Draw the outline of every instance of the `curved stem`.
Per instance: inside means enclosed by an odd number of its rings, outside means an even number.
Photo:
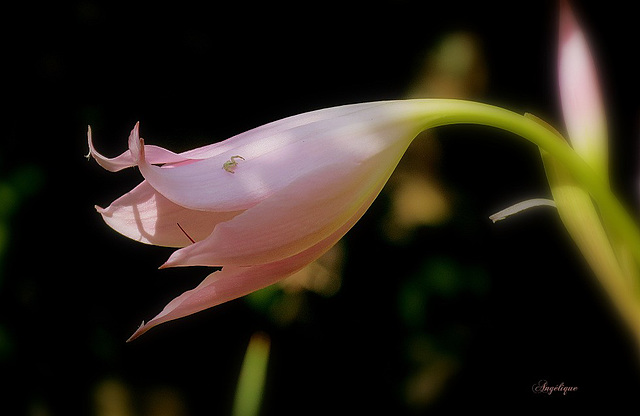
[[[640,232],[635,221],[629,214],[612,192],[607,182],[593,171],[587,164],[569,145],[566,141],[560,139],[554,131],[540,123],[532,119],[502,108],[480,103],[460,100],[439,100],[441,115],[435,120],[431,120],[430,127],[457,124],[473,124],[490,126],[502,129],[516,134],[530,141],[553,156],[584,188],[592,196],[602,215],[613,230],[617,234],[626,242],[636,262],[640,266]]]

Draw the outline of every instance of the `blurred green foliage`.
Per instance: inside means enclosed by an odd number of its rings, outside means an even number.
[[[11,219],[25,199],[35,193],[41,187],[43,178],[42,172],[37,166],[27,165],[17,169],[4,178],[0,178],[0,286],[2,283],[2,262],[10,241],[11,223]]]
[[[0,178],[0,262],[2,261],[2,256],[6,251],[9,244],[11,227],[11,219],[25,199],[36,193],[41,187],[43,183],[43,174],[40,168],[34,165],[26,165],[16,169],[4,178]],[[0,263],[0,278],[1,276],[2,263]]]
[[[403,277],[397,292],[397,303],[398,313],[405,328],[404,356],[408,367],[404,388],[404,401],[409,407],[417,410],[427,408],[434,404],[453,378],[464,365],[466,350],[473,335],[473,325],[468,315],[476,305],[481,307],[490,289],[490,278],[485,270],[477,265],[467,265],[451,257],[435,256],[426,258],[413,273],[409,273]]]
[[[398,308],[404,322],[408,327],[417,329],[425,327],[430,321],[438,319],[438,303],[449,305],[457,299],[463,299],[469,297],[479,298],[487,294],[490,280],[486,273],[481,267],[463,265],[451,258],[443,257],[427,258],[417,271],[406,278],[401,285],[398,296]]]

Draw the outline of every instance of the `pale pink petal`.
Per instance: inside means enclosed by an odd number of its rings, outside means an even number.
[[[337,163],[357,169],[358,164],[385,150],[397,140],[409,141],[422,129],[427,106],[422,102],[404,102],[370,103],[333,108],[296,116],[293,124],[288,118],[271,124],[269,129],[257,129],[221,143],[217,150],[228,148],[225,152],[193,163],[168,169],[152,166],[145,153],[146,149],[140,141],[130,140],[130,149],[144,177],[157,190],[173,202],[191,209],[217,211],[232,211],[250,208],[297,179],[315,173],[320,169],[330,169]],[[234,173],[227,172],[223,167],[235,155],[242,156]],[[325,113],[335,116],[328,119]],[[291,127],[286,129],[278,128],[283,126]],[[416,114],[422,114],[421,120]]]
[[[293,182],[280,191],[229,221],[218,225],[208,238],[173,253],[163,267],[195,265],[216,266],[247,266],[271,262],[292,256],[329,236],[352,216],[370,196],[373,189],[378,189],[386,182],[406,149],[408,142],[396,141],[394,146],[354,166],[348,162],[329,165]]]
[[[595,65],[585,37],[575,18],[567,1],[561,1],[558,70],[561,104],[569,138],[575,150],[595,169],[606,174],[607,168],[607,136],[605,115]]]
[[[223,141],[181,153],[181,156],[192,159],[203,159],[208,158],[222,154],[232,154],[235,149],[247,146],[252,144],[256,137],[270,137],[279,134],[306,124],[326,120],[340,116],[343,116],[351,112],[361,111],[369,107],[374,107],[379,105],[379,103],[372,102],[370,103],[363,103],[356,106],[347,106],[322,109],[299,114],[269,123],[241,133]]]
[[[127,341],[132,341],[153,327],[166,322],[187,316],[248,294],[273,284],[293,274],[317,259],[338,242],[364,214],[384,185],[380,183],[374,188],[369,196],[351,218],[330,236],[292,257],[271,263],[248,267],[225,267],[221,270],[211,274],[195,288],[186,292],[174,299],[156,316],[147,323],[143,323]]]
[[[209,158],[220,154],[233,152],[233,149],[250,144],[254,137],[259,136],[267,137],[299,126],[306,123],[324,120],[346,113],[344,109],[337,107],[336,108],[324,109],[297,115],[263,125],[235,136],[227,140],[187,151],[177,154],[166,149],[152,145],[145,145],[146,160],[151,164],[169,164]],[[114,172],[137,165],[129,150],[114,158],[107,158],[96,151],[92,139],[91,127],[89,125],[88,132],[89,156],[93,157],[101,166],[110,171]],[[361,110],[367,106],[375,106],[374,102],[366,104],[361,104],[357,110]],[[140,126],[136,124],[136,130]]]
[[[160,194],[145,181],[115,201],[105,209],[96,207],[106,223],[116,231],[134,240],[149,244],[173,247],[183,247],[191,243],[189,237],[198,242],[207,237],[218,223],[230,220],[241,212],[207,212],[190,210],[173,203]]]
[[[89,156],[93,157],[99,165],[111,172],[116,172],[129,167],[135,166],[136,163],[129,149],[117,157],[112,158],[108,158],[99,153],[95,148],[93,143],[91,127],[89,125],[87,136],[88,136]],[[197,159],[197,153],[187,156],[180,155],[158,146],[149,145],[144,148],[148,163],[155,164],[177,163]],[[135,134],[138,135],[139,125],[137,122],[131,135]]]

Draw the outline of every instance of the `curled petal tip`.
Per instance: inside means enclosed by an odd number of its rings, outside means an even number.
[[[99,164],[100,162],[99,158],[102,157],[99,153],[97,153],[93,145],[92,132],[91,127],[92,126],[88,125],[87,134],[88,147],[89,151],[88,152],[85,156],[89,161],[91,157],[94,157],[98,162]]]
[[[87,135],[89,151],[86,156],[88,160],[91,156],[97,163],[105,169],[112,172],[116,172],[135,165],[135,163],[131,157],[130,152],[126,152],[114,158],[110,158],[106,157],[97,151],[93,145],[92,132],[90,125],[87,131]]]
[[[139,131],[139,122],[137,122],[130,134],[128,142],[128,146],[132,157],[135,162],[138,163],[145,160],[144,147],[144,139],[140,138]]]
[[[174,267],[180,264],[180,260],[176,258],[180,257],[180,254],[182,253],[173,252],[169,257],[159,268],[160,269],[164,269]]]
[[[89,147],[89,151],[88,152],[85,156],[85,158],[89,161],[92,155],[92,146],[91,131],[91,127],[89,124],[87,134]]]
[[[128,338],[126,342],[130,342],[134,340],[140,336],[148,330],[149,329],[145,327],[145,323],[143,320],[142,322],[136,331]]]
[[[189,262],[189,257],[184,255],[180,250],[173,252],[172,255],[157,269],[165,269],[175,267],[185,266],[196,265]],[[211,264],[207,263],[205,264],[196,264],[199,265],[209,267],[223,267],[217,264]]]
[[[179,250],[173,252],[165,262],[160,266],[159,265],[159,269],[164,269],[174,267],[181,265],[179,259],[177,261],[177,258],[181,258],[181,253],[178,252]]]

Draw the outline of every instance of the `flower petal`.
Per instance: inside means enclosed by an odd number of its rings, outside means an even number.
[[[338,163],[353,167],[392,146],[397,139],[410,140],[424,127],[426,115],[433,110],[420,101],[359,104],[328,109],[296,116],[293,121],[286,119],[270,124],[270,128],[253,130],[230,139],[216,149],[226,151],[206,159],[170,169],[163,169],[152,165],[145,155],[146,149],[141,141],[130,140],[130,149],[143,175],[155,189],[174,202],[191,209],[215,211],[232,211],[250,208],[300,177],[306,177],[322,168],[330,169]],[[235,155],[243,156],[244,160],[239,162],[234,174],[224,169],[225,164]]]
[[[114,158],[108,158],[97,152],[93,144],[91,128],[89,125],[87,136],[88,136],[89,156],[93,157],[99,165],[109,171],[114,172],[137,165],[135,160],[129,150]],[[148,162],[152,164],[178,163],[193,159],[193,156],[189,157],[180,155],[158,146],[150,145],[145,147],[145,152]],[[137,123],[132,131],[130,136],[139,134],[139,123]]]
[[[145,146],[145,155],[149,164],[179,163],[184,161],[206,159],[224,153],[232,152],[234,148],[250,143],[255,136],[270,136],[296,127],[306,123],[328,119],[344,112],[340,107],[336,107],[295,115],[288,118],[263,125],[235,136],[230,139],[187,151],[177,154],[161,147],[150,145]],[[108,170],[114,172],[137,165],[134,158],[129,150],[114,158],[108,158],[97,152],[93,144],[91,128],[89,125],[88,130],[88,137],[89,153],[86,157],[93,157],[99,165]],[[369,105],[373,106],[373,103],[360,104],[360,110]],[[137,123],[133,130],[139,130],[139,123]]]
[[[197,211],[190,210],[175,204],[161,195],[144,180],[136,188],[119,198],[105,209],[96,207],[106,223],[116,231],[134,240],[149,244],[173,247],[183,247],[190,243],[189,238],[199,241],[207,237],[218,223],[230,220],[241,212],[224,212],[220,213]],[[181,226],[190,237],[186,236],[180,228]]]
[[[199,148],[190,150],[179,155],[193,159],[203,159],[212,157],[223,153],[227,154],[231,154],[235,149],[252,144],[256,137],[270,137],[306,124],[330,119],[336,117],[343,116],[350,111],[361,111],[371,107],[379,106],[379,103],[370,102],[359,104],[350,109],[346,108],[347,106],[327,108],[299,114],[275,121],[269,123],[241,133],[226,140]]]
[[[270,263],[247,267],[233,267],[225,266],[222,270],[212,273],[195,288],[185,292],[171,301],[161,312],[147,323],[143,323],[127,341],[132,341],[155,326],[173,320],[184,317],[240,297],[273,284],[293,274],[320,257],[340,240],[363,215],[376,197],[384,184],[383,182],[361,206],[352,217],[330,236],[305,250],[289,258]]]
[[[584,35],[576,20],[567,1],[561,1],[560,17],[558,71],[561,103],[569,138],[574,149],[599,173],[607,177],[607,131],[604,110],[595,65]]]
[[[346,162],[325,166],[297,180],[268,198],[229,221],[218,225],[210,236],[202,241],[174,252],[164,267],[195,265],[214,266],[230,265],[247,266],[271,262],[291,256],[313,245],[330,235],[351,217],[361,207],[362,202],[370,198],[373,191],[377,194],[389,177],[409,144],[408,140],[404,142],[397,141],[384,152],[376,155],[356,165]]]

